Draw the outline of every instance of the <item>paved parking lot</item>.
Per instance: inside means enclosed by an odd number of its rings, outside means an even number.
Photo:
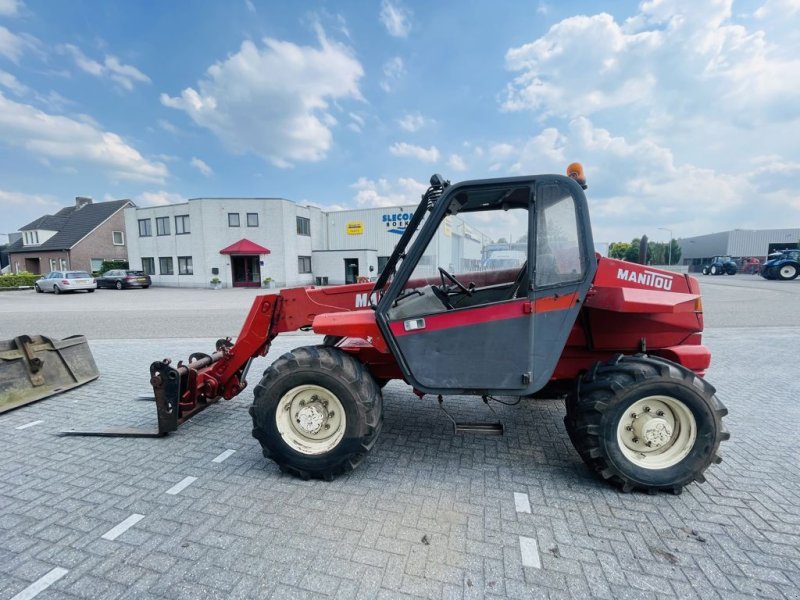
[[[725,422],[733,437],[723,447],[723,464],[710,468],[706,484],[688,486],[682,495],[621,494],[595,479],[570,445],[562,424],[563,403],[554,399],[496,408],[507,428],[504,437],[456,436],[431,398],[419,399],[396,381],[386,386],[384,430],[370,457],[352,474],[330,483],[290,479],[264,458],[250,434],[250,392],[209,409],[165,439],[60,438],[53,435],[63,428],[155,424],[154,405],[131,399],[148,388],[147,367],[152,360],[210,349],[222,317],[240,324],[250,299],[224,291],[155,290],[93,294],[93,303],[109,298],[124,305],[125,328],[108,330],[113,313],[98,317],[78,307],[78,295],[46,315],[37,311],[54,296],[29,295],[27,311],[22,293],[0,294],[0,335],[47,332],[44,326],[84,327],[103,376],[95,382],[57,397],[0,416],[0,600],[49,585],[35,598],[478,598],[483,597],[542,598],[800,598],[800,380],[796,363],[800,282],[771,282],[738,277],[703,279],[708,330],[704,336],[715,357],[707,377],[731,412]],[[169,313],[168,298],[180,299],[194,311],[193,339],[177,337],[186,325],[161,321],[160,335],[137,335],[139,321],[151,311]],[[468,398],[454,398],[447,404],[463,420],[485,420],[488,416]],[[315,335],[279,336],[269,356],[319,340]],[[251,380],[268,365],[265,357],[252,370]]]

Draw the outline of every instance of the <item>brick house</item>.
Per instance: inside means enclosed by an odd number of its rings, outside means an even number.
[[[125,238],[124,208],[136,206],[129,200],[123,200],[94,203],[91,198],[77,197],[74,206],[63,208],[53,215],[45,215],[19,229],[22,238],[9,245],[7,251],[12,272],[26,271],[37,274],[43,274],[56,270],[85,270],[90,272],[98,270],[103,260],[128,259],[127,244]]]

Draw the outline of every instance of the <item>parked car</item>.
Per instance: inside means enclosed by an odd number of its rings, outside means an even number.
[[[34,287],[37,293],[50,292],[57,294],[64,292],[78,291],[82,290],[93,293],[97,287],[97,283],[90,273],[83,271],[55,271],[50,273],[35,282]]]
[[[130,270],[109,270],[96,279],[98,288],[115,288],[119,290],[126,288],[149,288],[151,284],[151,278],[142,271]]]
[[[800,250],[790,249],[770,254],[767,261],[762,265],[761,274],[765,279],[791,280],[797,278],[800,273]]]

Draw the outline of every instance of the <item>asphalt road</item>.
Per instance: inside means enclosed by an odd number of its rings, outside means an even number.
[[[237,336],[254,297],[267,291],[255,289],[195,289],[151,288],[147,290],[97,290],[95,294],[80,293],[56,295],[38,294],[32,291],[0,292],[0,340],[23,334],[42,334],[54,337],[82,334],[91,339],[139,339]],[[800,278],[793,281],[767,281],[758,276],[739,275],[735,276],[700,276],[703,295],[706,328],[735,327],[800,326]]]

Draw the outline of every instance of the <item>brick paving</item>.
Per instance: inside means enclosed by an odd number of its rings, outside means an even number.
[[[180,357],[209,348],[214,340],[102,340],[91,342],[102,376],[96,382],[45,401],[0,416],[0,600],[11,598],[56,568],[68,570],[35,598],[188,598],[725,598],[800,598],[800,407],[800,383],[795,363],[800,328],[730,328],[705,333],[715,357],[708,377],[731,412],[725,421],[733,437],[723,447],[724,463],[709,469],[705,485],[689,485],[681,496],[620,493],[593,477],[570,445],[562,424],[563,402],[555,400],[522,402],[516,407],[495,406],[507,428],[504,437],[458,436],[432,398],[418,399],[407,386],[393,381],[385,390],[385,425],[370,457],[353,474],[328,482],[293,480],[261,456],[247,413],[251,393],[210,408],[164,439],[63,438],[53,435],[62,428],[155,424],[154,405],[131,398],[148,390],[148,363],[164,356]],[[489,419],[483,406],[465,397],[446,402],[462,420]],[[291,335],[278,338],[268,360],[289,349],[320,340],[313,335]],[[520,538],[532,538],[541,568],[525,566]],[[102,536],[134,515],[144,517],[111,541]],[[531,512],[517,512],[517,494],[526,494]],[[197,478],[174,495],[165,493],[187,477]],[[268,364],[262,358],[251,371],[251,381]],[[236,451],[220,462],[212,461],[228,450]]]

